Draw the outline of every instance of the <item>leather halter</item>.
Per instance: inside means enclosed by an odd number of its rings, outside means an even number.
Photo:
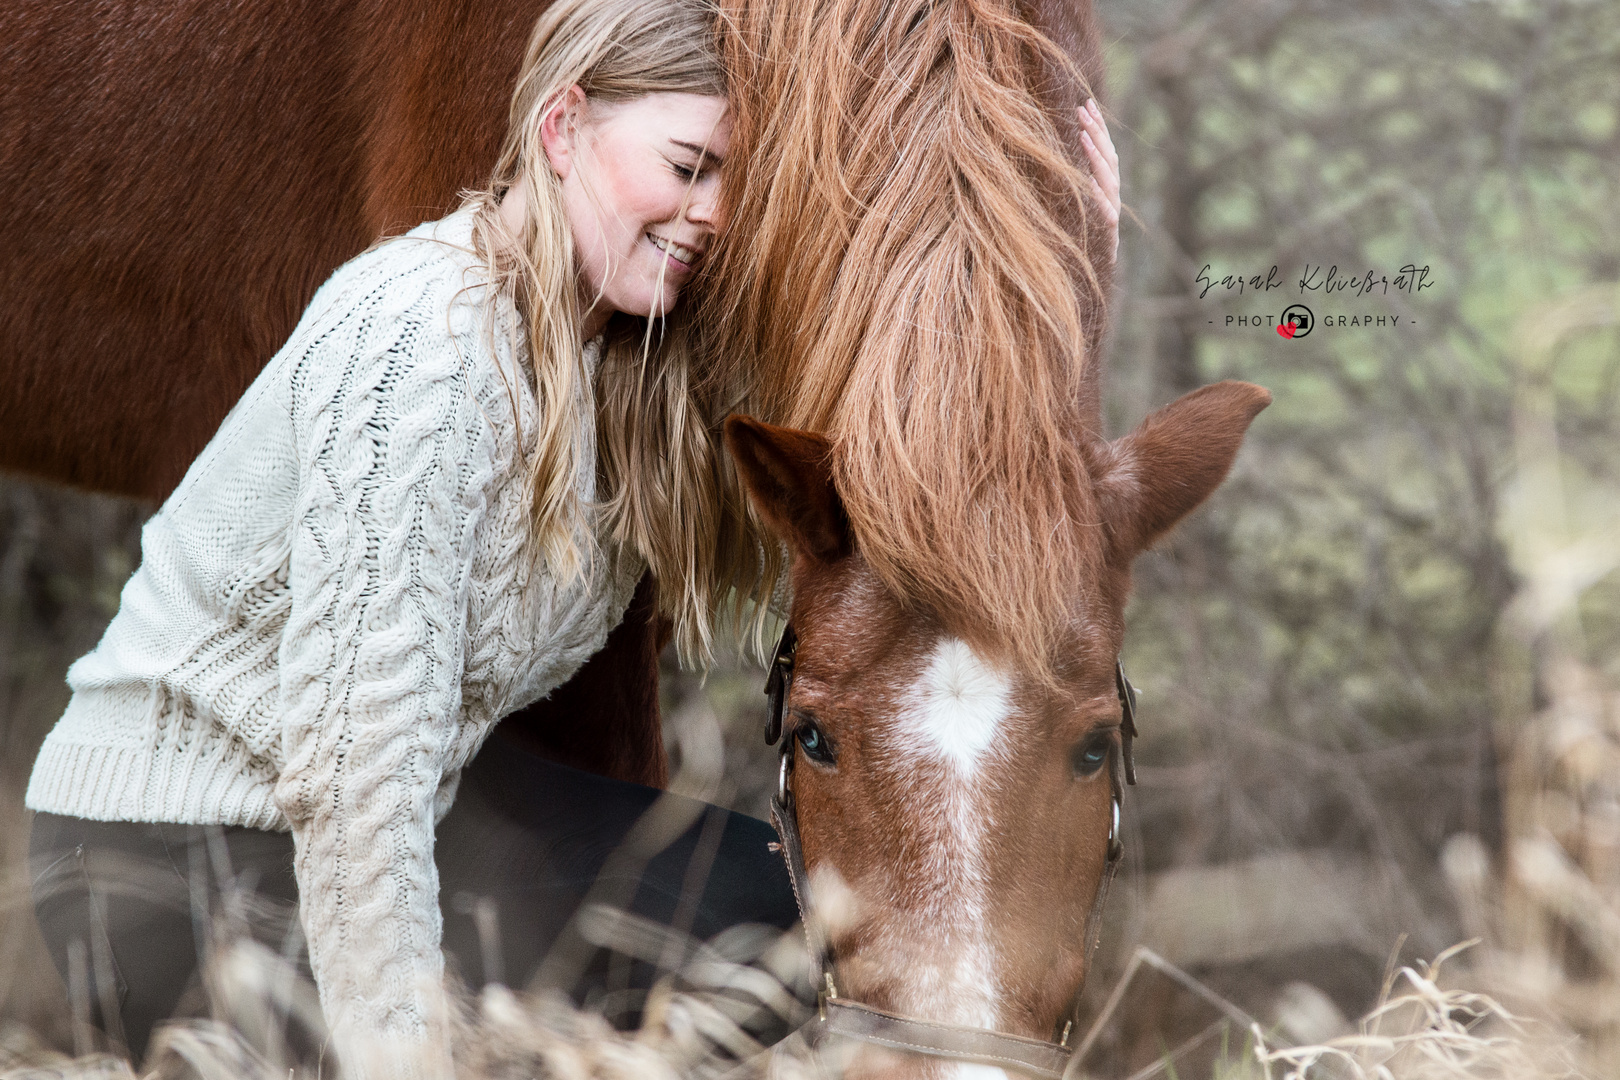
[[[839,1038],[867,1042],[904,1053],[995,1066],[1047,1080],[1063,1080],[1076,1056],[1068,1041],[1078,1021],[1079,993],[1076,989],[1073,1012],[1056,1042],[896,1014],[839,996],[834,978],[832,950],[818,922],[811,918],[811,899],[791,783],[796,755],[794,738],[783,739],[783,722],[792,681],[797,643],[795,630],[787,624],[774,651],[765,689],[770,704],[764,732],[768,745],[781,744],[778,784],[771,801],[771,814],[804,926],[812,965],[812,984],[818,988],[819,1014],[799,1031],[813,1051]],[[1134,757],[1136,690],[1126,678],[1121,661],[1116,660],[1116,687],[1122,711],[1120,754],[1110,755],[1111,821],[1104,875],[1086,923],[1084,937],[1088,957],[1094,952],[1100,937],[1100,919],[1108,891],[1124,851],[1119,825],[1124,784],[1136,784]]]

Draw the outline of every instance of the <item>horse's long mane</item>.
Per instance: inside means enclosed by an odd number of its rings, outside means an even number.
[[[775,421],[832,435],[836,481],[863,556],[897,594],[935,610],[987,649],[1046,668],[1054,644],[1097,569],[1089,491],[1078,443],[1096,413],[1087,373],[1087,341],[1101,307],[1102,285],[1084,247],[1086,175],[1071,161],[1050,110],[1054,72],[1076,87],[1080,73],[1008,0],[720,0],[735,122],[727,171],[728,239],[716,249],[703,300],[714,348],[735,361],[757,365],[758,408]]]

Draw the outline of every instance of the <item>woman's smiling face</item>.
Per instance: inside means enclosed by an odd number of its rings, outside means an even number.
[[[560,181],[587,302],[596,300],[586,319],[587,336],[593,336],[614,310],[640,316],[668,313],[720,228],[717,216],[721,166],[728,146],[730,119],[725,98],[689,93],[653,93],[625,102],[609,103],[587,100],[577,86],[544,121],[541,134],[547,154]]]

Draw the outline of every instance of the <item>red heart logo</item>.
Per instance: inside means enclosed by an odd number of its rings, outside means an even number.
[[[1282,336],[1289,339],[1293,338],[1297,329],[1297,324],[1291,321],[1277,325],[1276,330]]]

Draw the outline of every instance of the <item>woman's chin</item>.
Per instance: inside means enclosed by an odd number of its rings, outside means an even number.
[[[655,294],[637,305],[635,311],[641,317],[648,318],[659,317],[669,314],[678,304],[681,294],[679,289],[672,288],[665,290],[661,296]]]
[[[686,274],[677,275],[666,272],[661,283],[655,274],[640,275],[632,288],[608,288],[602,298],[613,311],[641,318],[662,316],[672,311],[680,299],[685,283]],[[620,278],[620,284],[631,284]]]

